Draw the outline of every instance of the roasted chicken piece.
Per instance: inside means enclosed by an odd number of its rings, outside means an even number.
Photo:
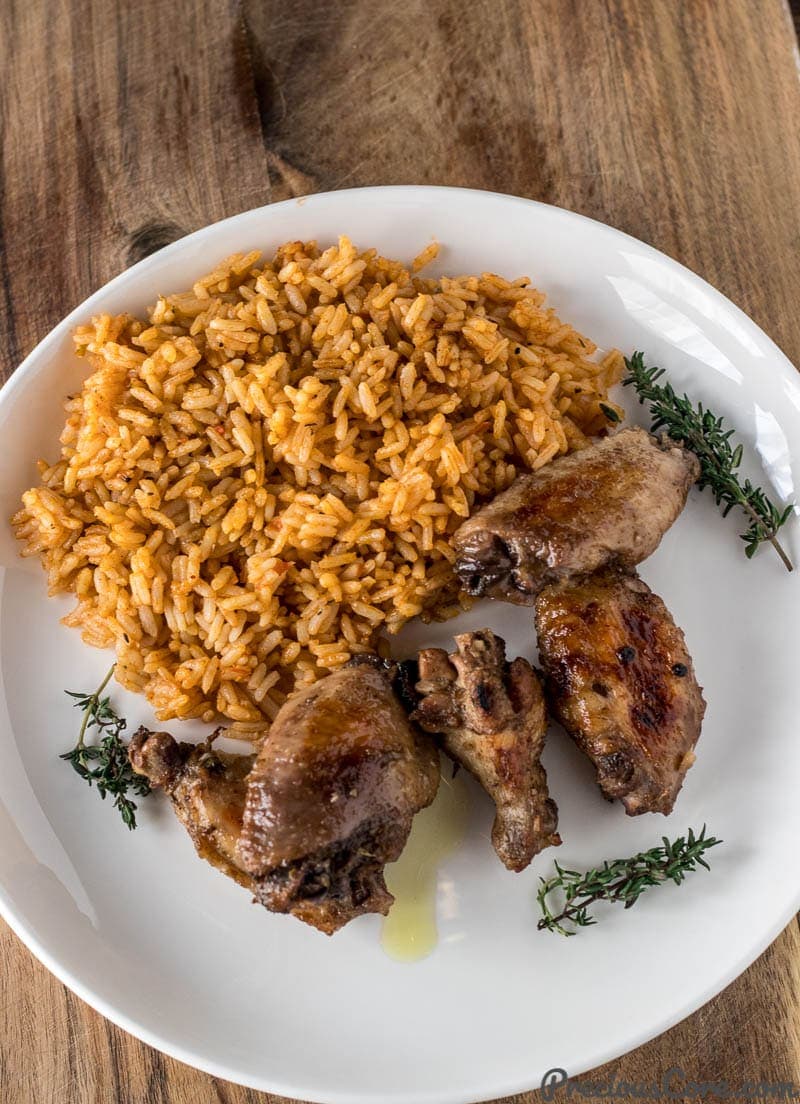
[[[257,757],[214,752],[209,743],[197,746],[176,742],[169,734],[140,729],[130,741],[129,758],[134,769],[169,794],[175,812],[189,832],[199,854],[252,892],[256,900],[272,911],[288,912],[330,935],[362,912],[386,913],[393,899],[385,887],[383,865],[398,858],[406,841],[414,814],[433,800],[439,781],[439,757],[434,742],[413,730],[383,671],[365,666],[338,671],[289,699],[279,712]]]
[[[245,887],[254,891],[252,878],[241,868],[237,851],[245,800],[247,777],[255,759],[254,755],[231,755],[213,750],[210,742],[198,745],[178,742],[166,732],[153,732],[142,727],[132,736],[128,751],[130,762],[136,772],[147,777],[153,787],[165,789],[170,798],[174,811],[189,833],[200,856]]]
[[[412,728],[384,673],[369,665],[341,669],[290,698],[276,717],[249,776],[238,854],[242,867],[254,880],[256,898],[272,911],[289,912],[330,935],[361,912],[386,913],[393,900],[384,883],[383,865],[398,858],[406,842],[414,814],[432,802],[439,783],[439,758],[435,743]]]
[[[536,599],[536,619],[540,658],[546,677],[546,691],[551,711],[596,766],[598,786],[609,799],[620,798],[629,816],[646,812],[669,813],[695,756],[693,750],[700,732],[705,704],[681,630],[675,624],[663,601],[635,574],[608,570],[576,580],[547,586]]]
[[[493,846],[508,870],[522,871],[541,849],[561,842],[557,832],[557,807],[548,794],[546,772],[539,762],[547,727],[543,695],[538,677],[526,660],[520,657],[507,664],[504,641],[487,629],[455,636],[457,651],[449,655],[440,648],[425,649],[419,653],[419,679],[416,688],[420,700],[411,718],[427,732],[438,734],[446,752],[475,776],[496,803],[496,816],[492,833]]]
[[[658,440],[637,427],[620,431],[584,449],[561,458],[535,473],[520,476],[511,486],[466,521],[455,533],[456,571],[465,590],[471,595],[492,597],[523,605],[532,605],[538,592],[547,584],[607,566],[632,568],[652,553],[683,508],[690,486],[699,477],[699,463],[693,454],[668,439]]]

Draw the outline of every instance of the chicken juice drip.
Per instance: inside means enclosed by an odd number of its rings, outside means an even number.
[[[385,868],[386,885],[396,899],[382,925],[381,945],[388,956],[400,962],[420,961],[432,952],[438,941],[437,916],[437,889],[439,864],[454,852],[464,837],[467,820],[468,796],[461,772],[452,778],[452,765],[446,761],[437,795],[433,803],[415,816],[407,843],[399,859]]]

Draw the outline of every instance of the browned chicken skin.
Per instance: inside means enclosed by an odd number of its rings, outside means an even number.
[[[330,934],[357,915],[367,912],[386,913],[392,901],[382,876],[385,863],[397,860],[407,839],[414,814],[434,800],[439,780],[438,753],[433,742],[414,731],[395,697],[386,674],[366,665],[339,670],[290,698],[277,715],[249,777],[238,855],[243,868],[254,877],[256,898],[272,910],[290,913]]]
[[[133,769],[148,778],[153,788],[163,788],[169,796],[175,812],[188,831],[200,856],[247,888],[254,890],[252,879],[240,866],[237,853],[246,793],[246,779],[254,761],[254,755],[231,755],[214,751],[208,743],[197,745],[176,742],[167,732],[152,732],[142,727],[131,738],[128,753]]]
[[[201,746],[178,743],[166,733],[139,730],[130,742],[129,755],[133,768],[168,793],[176,813],[191,835],[199,854],[248,889],[270,911],[288,912],[330,935],[362,912],[386,913],[393,899],[385,887],[383,865],[398,858],[406,841],[414,814],[433,800],[439,781],[439,761],[435,743],[412,730],[384,672],[365,666],[338,671],[291,698],[278,713],[258,757],[226,755]]]
[[[660,442],[638,427],[620,431],[580,451],[561,458],[537,472],[519,477],[511,486],[467,520],[455,533],[456,571],[467,593],[484,595],[523,605],[532,605],[543,586],[577,574],[588,573],[607,566],[632,568],[652,553],[683,508],[690,487],[700,474],[696,456],[670,441]]]
[[[543,695],[537,675],[522,657],[506,664],[504,642],[487,629],[454,637],[458,650],[449,656],[443,649],[425,649],[419,653],[419,680],[416,688],[421,700],[411,718],[428,732],[439,734],[445,751],[478,779],[495,802],[497,812],[492,834],[494,849],[509,870],[523,870],[542,848],[561,843],[557,831],[557,807],[548,794],[546,774],[539,761],[547,727]]]
[[[584,578],[549,586],[542,591],[536,600],[536,624],[549,704],[556,718],[595,764],[599,786],[609,799],[620,798],[629,816],[645,812],[670,812],[685,775],[695,758],[693,748],[699,736],[705,705],[681,631],[663,603],[637,575],[607,570]]]

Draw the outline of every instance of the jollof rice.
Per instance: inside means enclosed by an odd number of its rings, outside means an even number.
[[[608,387],[620,377],[619,353],[594,362],[595,346],[555,316],[526,278],[509,281],[492,274],[428,280],[344,238],[323,252],[314,243],[288,242],[263,266],[258,252],[233,256],[186,292],[160,298],[146,320],[104,315],[76,330],[76,348],[92,368],[80,394],[69,399],[60,461],[40,464],[41,484],[25,493],[14,522],[26,555],[41,555],[52,592],[74,592],[78,605],[65,619],[91,645],[116,648],[118,680],[147,695],[160,719],[222,716],[254,730],[266,725],[290,692],[363,652],[416,616],[445,616],[460,609],[452,568],[451,535],[477,502],[507,487],[519,471],[539,468],[607,427]],[[415,273],[438,253],[431,244],[411,267]]]

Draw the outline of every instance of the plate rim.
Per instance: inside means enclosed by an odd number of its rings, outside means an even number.
[[[104,296],[134,274],[197,243],[213,228],[220,229],[245,217],[284,209],[318,199],[346,203],[366,194],[388,197],[393,193],[423,200],[426,195],[467,197],[477,202],[489,200],[536,208],[580,224],[588,224],[634,245],[640,251],[668,261],[669,265],[717,299],[721,300],[773,361],[771,371],[779,365],[794,379],[798,370],[776,342],[736,303],[693,270],[648,243],[609,224],[564,207],[496,191],[449,186],[412,184],[370,186],[312,193],[248,209],[204,225],[121,271],[75,306],[29,352],[0,388],[0,412],[24,388],[40,357],[61,340]],[[288,1082],[246,1074],[171,1041],[101,997],[59,961],[16,913],[4,885],[0,882],[0,916],[38,961],[73,993],[116,1026],[172,1058],[208,1074],[243,1086],[297,1100],[298,1088]],[[627,1050],[620,1052],[617,1046],[599,1047],[581,1060],[581,1069],[569,1072],[574,1079],[591,1069],[623,1056],[675,1026],[727,988],[772,944],[800,910],[800,878],[785,911],[772,920],[733,965],[703,991],[683,1003],[677,1011],[657,1018],[657,1023],[632,1034]],[[471,1104],[538,1088],[527,1080],[487,1077],[470,1097],[446,1089],[426,1093],[426,1104]],[[301,1088],[301,1097],[317,1104],[374,1104],[374,1095],[351,1091],[310,1092]],[[382,1093],[382,1104],[420,1104],[419,1092],[403,1091]]]

